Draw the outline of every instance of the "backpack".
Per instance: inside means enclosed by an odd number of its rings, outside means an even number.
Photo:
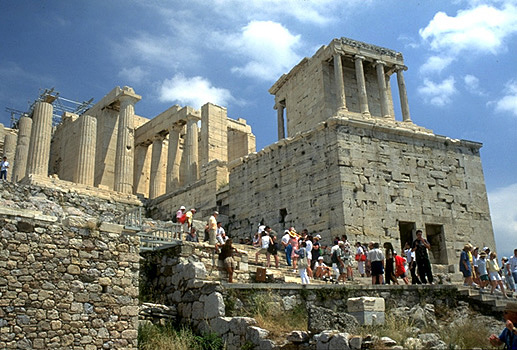
[[[174,223],[177,223],[177,216],[175,212],[172,218],[172,222]]]
[[[338,250],[335,250],[332,255],[331,257],[331,261],[334,265],[334,263],[337,264],[339,263],[338,257],[337,252],[338,254]]]

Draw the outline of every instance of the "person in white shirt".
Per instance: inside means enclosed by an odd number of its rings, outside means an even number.
[[[413,251],[412,250],[410,245],[409,242],[406,242],[404,247],[404,251],[406,256],[406,261],[408,265],[411,274],[412,284],[421,284],[421,283],[416,273],[416,269],[415,252]]]
[[[323,256],[320,256],[315,264],[315,278],[331,278],[331,268],[324,263],[323,260],[324,260]]]
[[[8,161],[6,156],[4,156],[2,162],[0,162],[0,180],[7,180],[7,172],[10,165]]]
[[[510,264],[510,270],[511,270],[514,281],[514,282],[517,286],[517,249],[514,249],[514,255],[509,258],[508,264]]]
[[[217,222],[216,237],[217,241],[221,244],[223,244],[225,243],[227,239],[224,228],[222,226],[222,222]]]
[[[267,255],[267,251],[269,246],[270,240],[269,234],[266,230],[261,233],[261,237],[259,241],[261,245],[260,244],[260,249],[256,252],[255,259],[255,263],[258,264],[258,257],[260,254],[264,254]]]

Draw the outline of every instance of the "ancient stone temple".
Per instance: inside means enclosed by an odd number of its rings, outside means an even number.
[[[304,59],[287,74],[283,75],[268,91],[274,95],[278,121],[278,141],[259,152],[230,163],[229,210],[233,227],[239,234],[252,232],[261,220],[278,230],[292,226],[298,229],[307,228],[312,234],[321,234],[325,243],[331,243],[331,237],[347,234],[350,242],[364,241],[392,242],[399,252],[405,242],[413,240],[415,229],[422,229],[432,245],[431,261],[438,264],[456,264],[459,252],[466,242],[482,245],[495,246],[479,150],[482,144],[470,141],[451,139],[414,124],[411,119],[403,73],[406,69],[401,53],[342,37],[319,49],[313,57]],[[402,117],[395,117],[391,81],[395,74]]]
[[[412,240],[416,229],[422,229],[432,245],[432,262],[445,265],[456,264],[459,253],[465,243],[495,246],[479,150],[480,143],[441,136],[412,122],[403,73],[407,70],[401,53],[388,49],[341,37],[322,47],[310,58],[305,58],[288,73],[283,75],[269,90],[275,101],[278,141],[256,153],[254,135],[244,119],[229,119],[226,108],[207,103],[198,110],[188,106],[173,106],[151,119],[135,114],[135,105],[141,98],[131,87],[115,88],[83,114],[63,113],[60,125],[52,126],[53,107],[51,101],[37,101],[30,115],[20,118],[17,130],[2,128],[0,147],[13,161],[12,180],[43,185],[70,187],[75,190],[137,202],[143,197],[147,198],[147,212],[157,219],[168,219],[180,205],[198,208],[197,219],[205,220],[217,208],[232,237],[251,237],[261,221],[279,232],[291,226],[321,235],[325,244],[330,244],[333,237],[347,233],[350,241],[367,241],[392,242],[398,251],[405,242]],[[399,101],[394,101],[393,89],[398,89]],[[395,75],[397,84],[390,85]]]

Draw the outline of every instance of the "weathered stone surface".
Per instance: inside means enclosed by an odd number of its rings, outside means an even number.
[[[347,333],[338,333],[334,335],[333,335],[329,342],[328,343],[328,349],[341,349],[345,350],[350,349],[348,341],[348,338],[349,334]]]
[[[334,329],[341,331],[341,332],[354,333],[359,325],[357,320],[352,316],[346,313],[337,313],[331,310],[313,305],[310,308],[311,311],[308,315],[308,328],[311,333],[319,333],[325,330]]]
[[[287,336],[287,340],[294,343],[303,343],[308,341],[309,339],[309,335],[307,332],[301,331],[293,331]]]
[[[205,318],[209,319],[225,315],[225,308],[223,296],[218,292],[214,292],[206,297],[204,307]]]

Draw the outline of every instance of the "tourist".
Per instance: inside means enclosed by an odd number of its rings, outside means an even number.
[[[296,272],[297,266],[297,260],[298,256],[295,252],[298,248],[298,242],[299,236],[296,231],[294,227],[291,227],[289,230],[290,240],[290,244],[292,248],[291,253],[291,260],[293,268],[293,272]]]
[[[332,247],[331,251],[332,253],[331,257],[332,267],[336,275],[336,283],[339,283],[341,281],[344,283],[346,279],[346,265],[344,259],[344,255],[345,243],[342,241],[338,241],[336,245]]]
[[[433,278],[430,261],[428,255],[428,251],[431,247],[428,241],[424,238],[421,230],[416,230],[416,238],[413,242],[411,250],[415,252],[416,262],[421,283],[426,284],[426,283],[433,284]]]
[[[409,242],[406,242],[404,248],[405,255],[406,257],[406,261],[408,265],[412,280],[411,283],[414,284],[421,284],[421,283],[416,273],[416,268],[415,253],[411,248]]]
[[[408,285],[409,281],[407,275],[407,271],[405,266],[406,260],[404,257],[404,253],[402,251],[400,257],[394,250],[393,253],[395,264],[395,275],[397,279],[398,277],[402,278],[405,284]],[[398,284],[398,280],[397,283],[395,284]]]
[[[204,242],[208,242],[209,240],[209,226],[210,225],[206,224],[204,230],[204,239],[203,237]]]
[[[222,222],[217,222],[216,235],[216,239],[220,244],[224,244],[227,239],[224,228],[222,226]]]
[[[232,239],[228,239],[223,245],[216,243],[216,250],[220,250],[219,256],[219,260],[222,260],[225,268],[228,274],[228,282],[231,283],[233,282],[233,274],[236,267],[236,263],[233,257],[233,253],[244,253],[240,251],[232,245]]]
[[[307,258],[308,263],[307,270],[307,274],[309,278],[313,278],[313,272],[311,268],[312,258],[312,251],[313,247],[312,236],[308,235],[308,230],[303,230],[307,233],[304,240],[306,244]]]
[[[379,247],[379,243],[372,243],[372,249],[368,253],[367,259],[371,266],[372,284],[383,284],[384,264],[384,255]]]
[[[480,288],[485,288],[489,283],[489,278],[487,268],[486,260],[487,254],[483,251],[479,254],[479,258],[477,259],[478,269],[480,284],[479,283]]]
[[[371,265],[369,260],[367,259],[366,258],[365,265],[365,273],[367,277],[371,277]],[[363,247],[366,257],[368,257],[368,253],[372,248],[373,250],[373,242],[369,242],[367,245],[363,246]]]
[[[362,278],[363,277],[365,276],[365,266],[366,256],[363,247],[362,247],[360,242],[356,242],[355,246],[356,248],[356,254],[355,259],[357,262],[358,266],[358,270]]]
[[[517,249],[514,249],[514,255],[510,257],[509,261],[510,267],[514,281],[514,282],[517,286]]]
[[[501,260],[501,266],[503,277],[505,281],[507,288],[511,291],[515,292],[516,289],[511,270],[510,264],[508,263],[509,259],[507,257],[503,257]]]
[[[487,268],[491,285],[491,290],[490,294],[493,294],[497,286],[500,288],[505,298],[508,298],[500,275],[499,276],[499,271],[500,269],[497,260],[497,255],[495,252],[491,252],[489,258],[490,256],[490,258],[487,264]]]
[[[291,261],[292,247],[290,243],[290,235],[289,230],[285,230],[284,233],[284,234],[281,240],[281,243],[285,253],[286,258],[286,262],[287,266],[291,266]]]
[[[500,346],[504,344],[506,349],[513,350],[517,350],[517,329],[514,324],[517,324],[517,303],[513,302],[510,302],[505,305],[503,316],[506,322],[505,327],[499,337],[494,334],[490,335],[489,340],[491,345],[496,347]]]
[[[4,156],[2,162],[0,162],[0,180],[2,180],[2,179],[6,181],[7,179],[7,173],[10,165],[8,161],[6,156]]]
[[[208,221],[209,229],[209,243],[210,245],[214,245],[216,244],[217,226],[217,217],[219,213],[215,210],[212,215],[210,217]]]
[[[471,251],[473,262],[472,268],[473,276],[473,282],[478,285],[481,285],[479,270],[478,265],[479,253],[479,249],[478,247],[474,247]]]
[[[260,241],[260,246],[258,251],[256,252],[255,257],[255,263],[258,264],[258,258],[260,254],[265,254],[267,259],[268,248],[270,243],[270,239],[269,235],[267,231],[262,231]]]
[[[318,233],[318,235],[314,236],[313,241],[312,255],[311,264],[311,269],[313,269],[315,264],[316,264],[320,256],[322,256],[320,241],[321,237]]]
[[[469,243],[468,242],[469,248],[469,249],[467,253],[471,269],[471,273],[472,275],[471,277],[472,281],[471,285],[475,287],[477,287],[477,286],[474,282],[474,281],[476,278],[475,270],[474,269],[474,257],[472,253],[472,250],[475,248]]]
[[[187,235],[186,240],[186,241],[193,242],[199,242],[199,240],[196,233],[196,229],[194,228],[193,227]]]
[[[192,208],[188,211],[187,211],[185,215],[186,219],[185,221],[187,226],[187,230],[185,231],[189,232],[192,227],[193,221],[193,216],[196,212],[196,209]]]
[[[182,205],[176,213],[176,221],[173,222],[177,223],[184,224],[186,219],[186,207]]]
[[[323,256],[319,256],[314,266],[315,274],[315,278],[322,278],[325,280],[330,280],[331,278],[331,268],[327,266],[324,262],[324,260]]]
[[[398,282],[395,276],[394,269],[394,250],[393,245],[389,242],[387,242],[383,245],[385,249],[385,284],[391,284],[392,281],[394,284],[398,284]]]
[[[343,259],[345,264],[346,270],[346,277],[348,281],[352,281],[353,279],[353,269],[355,266],[355,260],[353,257],[353,253],[351,245],[348,241],[345,241],[343,245]]]
[[[459,265],[459,269],[462,273],[464,278],[464,286],[471,286],[473,285],[472,274],[472,266],[470,262],[468,254],[472,246],[469,244],[465,244],[463,250],[461,251]]]
[[[270,260],[271,256],[273,256],[275,261],[275,268],[279,268],[278,246],[276,234],[272,230],[271,228],[267,226],[265,230],[268,234],[269,238],[269,245],[267,249],[267,268],[271,267],[270,266]]]
[[[301,280],[302,285],[303,284],[310,284],[310,282],[307,274],[307,270],[308,264],[307,257],[306,242],[302,241],[299,249],[295,249],[294,251],[297,256],[298,256],[299,260],[298,267]]]

